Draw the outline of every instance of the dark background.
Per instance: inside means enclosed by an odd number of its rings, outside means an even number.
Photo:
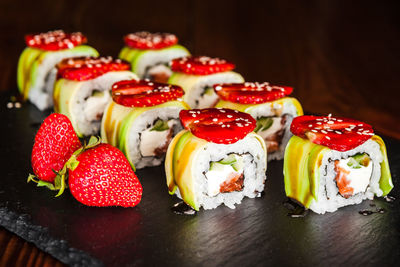
[[[294,96],[298,97],[307,112],[321,114],[329,114],[352,117],[373,124],[374,128],[381,133],[400,138],[399,100],[395,95],[399,89],[400,49],[399,5],[397,1],[252,1],[184,0],[178,1],[82,1],[60,0],[12,1],[0,1],[0,26],[1,32],[0,53],[0,90],[16,90],[15,76],[18,57],[25,45],[23,38],[24,34],[59,29],[70,31],[81,31],[88,36],[89,44],[98,49],[101,54],[116,56],[123,45],[122,35],[139,30],[174,32],[193,54],[216,56],[228,59],[236,63],[238,71],[249,81],[267,81],[294,86]]]
[[[293,95],[301,101],[305,110],[310,113],[338,115],[352,117],[372,124],[376,130],[382,134],[400,139],[400,107],[398,92],[400,88],[400,15],[399,1],[348,1],[344,0],[268,1],[220,1],[216,0],[174,1],[93,1],[52,0],[14,1],[0,0],[0,90],[2,97],[10,92],[16,93],[16,70],[18,58],[25,46],[23,36],[28,33],[60,29],[67,31],[80,31],[88,36],[90,44],[102,54],[116,56],[123,45],[122,36],[128,33],[140,30],[173,32],[180,38],[180,42],[193,53],[225,58],[236,63],[238,71],[249,81],[267,81],[293,86],[295,90]],[[0,266],[9,266],[18,263],[22,266],[55,266],[55,260],[0,227]]]

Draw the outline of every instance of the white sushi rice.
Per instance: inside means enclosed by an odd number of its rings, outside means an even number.
[[[136,63],[135,69],[135,73],[142,79],[146,78],[145,76],[148,69],[157,65],[168,65],[171,60],[176,58],[183,57],[189,55],[187,51],[183,49],[170,49],[166,48],[168,49],[163,49],[151,51],[147,51],[142,55],[140,55],[139,62]]]
[[[194,187],[196,191],[194,192],[197,204],[205,209],[213,209],[224,203],[229,208],[234,209],[236,204],[240,204],[244,197],[255,198],[263,191],[266,178],[266,173],[267,163],[266,154],[258,139],[253,136],[249,135],[236,143],[226,145],[224,144],[209,143],[197,154],[193,160]],[[211,162],[217,162],[227,157],[232,153],[243,156],[243,160],[244,186],[242,191],[236,191],[225,193],[220,193],[214,197],[207,194],[208,190],[207,178],[205,174],[209,171]],[[177,196],[181,198],[179,188],[176,191]]]
[[[268,153],[268,161],[275,160],[279,160],[283,159],[286,146],[289,140],[293,135],[290,131],[290,126],[293,118],[297,116],[297,110],[291,101],[283,101],[283,105],[276,103],[270,109],[265,105],[260,105],[249,111],[249,114],[255,119],[262,117],[280,117],[287,114],[286,121],[283,127],[284,131],[280,146],[278,150],[274,152]]]
[[[67,58],[72,57],[91,56],[91,53],[83,52],[72,51],[67,49],[67,50],[56,51],[47,54],[42,61],[38,67],[36,73],[32,74],[36,76],[35,78],[32,77],[30,78],[36,82],[30,86],[29,91],[28,98],[38,109],[42,111],[49,108],[53,107],[53,91],[57,73],[56,65],[64,59]]]
[[[194,109],[195,108],[205,108],[214,107],[218,100],[219,99],[217,95],[213,90],[206,94],[204,94],[207,88],[213,88],[213,85],[223,83],[240,83],[245,82],[243,78],[240,74],[233,72],[223,72],[209,75],[201,76],[198,80],[193,86],[194,87],[186,89],[184,98],[189,106]]]
[[[179,113],[182,107],[172,106],[166,107],[154,108],[144,112],[136,118],[134,122],[129,129],[127,144],[128,148],[129,158],[134,165],[136,169],[139,169],[150,166],[156,166],[160,165],[163,161],[165,155],[161,157],[149,156],[143,156],[141,152],[141,133],[154,126],[154,122],[158,119],[169,121],[168,125],[172,125],[173,133],[172,137],[176,135],[182,128],[179,122]],[[159,137],[152,142],[160,144],[165,144],[165,135],[161,131]]]
[[[94,79],[80,82],[80,85],[77,91],[70,100],[73,107],[71,111],[72,116],[75,120],[77,131],[86,136],[97,134],[99,131],[101,123],[101,116],[97,117],[98,114],[102,115],[106,106],[111,100],[111,86],[116,82],[123,80],[129,80],[138,78],[135,74],[129,71],[115,71],[113,72],[109,72]],[[92,96],[94,91],[105,92],[101,97]]]
[[[379,182],[381,175],[381,168],[380,164],[383,160],[383,156],[378,143],[370,139],[363,144],[351,150],[344,152],[340,152],[335,150],[331,150],[324,154],[321,166],[319,169],[320,175],[318,191],[318,201],[313,201],[310,206],[310,209],[317,213],[323,214],[326,212],[335,212],[338,208],[349,205],[358,204],[367,199],[373,199],[374,195],[381,196],[383,193],[379,186]],[[372,162],[372,173],[366,192],[358,193],[346,199],[340,195],[335,179],[336,175],[336,171],[334,169],[334,161],[344,159],[359,153],[364,153],[368,154]]]

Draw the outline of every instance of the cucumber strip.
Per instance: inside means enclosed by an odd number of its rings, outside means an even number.
[[[164,131],[169,129],[168,122],[169,121],[164,121],[160,119],[158,119],[154,125],[154,127],[149,131]]]
[[[255,127],[254,132],[258,132],[259,130],[264,131],[271,127],[273,123],[273,119],[270,117],[261,117],[257,119],[256,124],[256,129]]]
[[[357,154],[351,157],[350,158],[347,164],[350,167],[354,169],[358,169],[362,167],[367,167],[369,164],[370,160],[369,156],[365,153],[359,154]]]

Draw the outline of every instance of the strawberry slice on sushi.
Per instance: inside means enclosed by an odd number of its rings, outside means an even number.
[[[246,82],[242,83],[218,84],[214,85],[214,89],[220,100],[215,107],[224,107],[239,110],[250,114],[257,121],[257,125],[254,131],[262,137],[266,143],[268,154],[268,160],[278,160],[283,159],[285,147],[288,141],[292,135],[289,129],[293,118],[304,114],[301,106],[297,99],[289,96],[293,92],[293,87],[273,85],[267,82],[260,83],[256,82]]]
[[[393,186],[384,142],[379,136],[375,135],[372,127],[368,124],[353,119],[330,116],[299,116],[294,119],[291,126],[291,130],[294,135],[290,140],[285,151],[284,166],[284,175],[286,195],[317,213],[333,212],[341,207],[360,203],[364,200],[387,195],[392,190]]]
[[[229,61],[219,58],[213,58],[205,56],[191,56],[174,59],[170,62],[171,68],[174,72],[167,83],[181,86],[185,92],[184,100],[188,103],[191,108],[207,108],[214,107],[218,100],[218,97],[213,89],[213,85],[224,83],[240,83],[244,82],[243,76],[233,71],[235,65]]]
[[[208,108],[210,109],[203,109],[181,110],[180,115],[180,120],[185,129],[175,136],[168,148],[165,165],[169,194],[175,194],[194,209],[198,210],[202,207],[206,209],[212,209],[222,204],[235,209],[235,204],[239,204],[244,197],[255,198],[264,190],[264,184],[266,179],[267,153],[264,141],[260,136],[252,132],[256,126],[256,122],[249,114],[229,109]]]
[[[17,77],[19,91],[25,100],[28,100],[35,105],[38,109],[43,110],[53,107],[53,98],[52,96],[57,73],[56,65],[65,58],[88,56],[98,56],[98,52],[92,47],[85,45],[87,38],[81,33],[66,33],[60,30],[37,34],[30,34],[25,36],[26,46],[19,59]]]
[[[152,33],[144,31],[127,34],[124,38],[125,44],[118,57],[131,63],[132,71],[138,75],[142,79],[149,79],[156,82],[166,83],[171,75],[172,73],[169,63],[172,59],[190,55],[187,49],[178,43],[178,39],[174,34],[166,33]]]
[[[183,109],[188,109],[187,104],[180,99],[184,95],[184,91],[178,86],[154,82],[146,80],[130,80],[126,81],[119,81],[112,86],[112,95],[113,101],[106,107],[102,121],[101,128],[101,134],[103,141],[119,148],[125,154],[132,166],[139,169],[148,166],[156,166],[161,164],[164,159],[167,148],[172,139],[182,128],[179,122],[179,112]]]
[[[111,87],[115,82],[123,80],[136,80],[137,76],[130,71],[130,65],[128,62],[110,57],[78,57],[74,58],[66,58],[57,65],[58,72],[54,92],[54,111],[64,114],[69,117],[75,130],[79,137],[83,137],[98,134],[104,109],[111,100]]]

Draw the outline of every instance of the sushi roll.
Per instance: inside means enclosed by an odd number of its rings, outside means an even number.
[[[81,33],[66,33],[61,30],[38,34],[25,36],[25,40],[28,47],[21,54],[18,64],[17,79],[19,91],[25,101],[29,99],[38,109],[43,110],[53,107],[53,90],[57,72],[56,65],[65,58],[87,56],[98,56],[98,52],[93,48],[83,44],[87,42],[87,38]]]
[[[284,178],[286,195],[316,213],[334,212],[341,207],[360,203],[366,199],[373,199],[375,195],[379,197],[387,195],[392,190],[393,186],[384,142],[379,136],[375,135],[371,126],[365,123],[351,119],[328,116],[299,116],[294,119],[291,126],[291,130],[294,135],[290,140],[285,151],[284,166]]]
[[[143,31],[129,34],[124,37],[125,47],[120,51],[119,58],[123,59],[131,63],[132,71],[138,75],[142,79],[149,79],[156,82],[166,83],[172,72],[169,66],[169,63],[172,59],[190,55],[190,54],[186,48],[178,44],[178,39],[174,34],[164,33],[152,33]]]
[[[207,108],[214,107],[218,100],[218,98],[213,89],[213,84],[228,83],[241,83],[245,81],[240,74],[232,71],[235,67],[235,65],[223,59],[206,57],[207,56],[192,56],[190,57],[185,57],[172,60],[171,64],[171,68],[174,72],[169,79],[168,83],[181,86],[185,92],[184,100],[192,108]]]
[[[156,166],[161,164],[164,159],[167,148],[171,140],[182,128],[179,122],[179,112],[183,109],[188,109],[188,106],[180,99],[184,93],[180,87],[171,85],[158,83],[146,80],[132,81],[122,81],[115,83],[112,87],[112,91],[113,101],[106,107],[102,121],[101,130],[101,136],[103,141],[119,148],[126,156],[133,167],[137,169],[143,168],[149,166]]]
[[[297,99],[288,96],[291,94],[293,89],[291,87],[271,85],[267,82],[261,83],[246,82],[239,84],[224,84],[214,85],[214,89],[220,100],[215,107],[221,107],[234,109],[248,113],[257,121],[257,125],[254,131],[262,137],[265,141],[268,153],[268,160],[279,160],[283,159],[286,145],[292,135],[289,129],[293,118],[304,114],[301,106]]]
[[[83,137],[93,135],[98,133],[100,129],[102,115],[106,106],[111,100],[111,85],[118,81],[132,79],[134,80],[138,78],[134,73],[130,71],[130,63],[110,57],[100,57],[96,58],[90,57],[81,57],[79,58],[73,58],[65,59],[57,65],[58,73],[58,79],[55,84],[54,95],[54,108],[55,112],[65,114],[71,121],[73,126],[79,137]]]
[[[180,119],[185,128],[172,141],[168,149],[165,163],[165,167],[168,190],[171,195],[175,194],[194,209],[198,211],[202,207],[206,209],[212,209],[222,204],[230,208],[235,208],[235,204],[240,204],[244,197],[254,198],[260,196],[266,179],[267,155],[265,144],[262,138],[252,131],[256,126],[256,122],[249,114],[229,109],[222,109],[210,108],[203,109],[184,110],[180,112]]]

